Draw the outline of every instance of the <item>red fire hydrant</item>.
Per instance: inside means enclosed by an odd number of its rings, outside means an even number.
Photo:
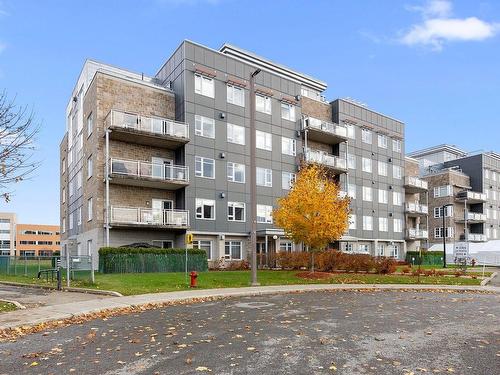
[[[198,275],[196,271],[191,271],[190,276],[190,287],[193,288],[197,287],[197,279]]]

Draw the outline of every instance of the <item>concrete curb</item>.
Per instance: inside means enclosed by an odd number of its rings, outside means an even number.
[[[493,272],[490,277],[488,277],[481,281],[480,285],[483,286],[487,285],[492,279],[498,275],[498,272]]]
[[[439,291],[478,292],[500,293],[500,288],[494,287],[441,285],[423,285],[377,284],[370,285],[364,284],[306,284],[302,285],[288,285],[253,287],[192,290],[139,295],[97,300],[92,300],[42,307],[13,313],[5,313],[0,316],[0,330],[11,329],[22,326],[29,326],[52,321],[56,321],[101,311],[150,305],[158,305],[172,303],[187,303],[207,299],[238,297],[250,297],[263,295],[323,291],[336,291],[379,290],[396,291],[400,290],[407,291]]]
[[[121,293],[115,291],[101,290],[85,288],[63,287],[62,291],[71,292],[77,292],[90,294],[103,295],[107,295],[117,297],[124,297]],[[22,283],[6,281],[0,281],[0,285],[4,285],[22,287],[42,289],[49,290],[57,290],[56,287],[43,285]]]
[[[18,309],[22,309],[22,310],[26,309],[26,307],[17,301],[4,299],[0,299],[0,302],[4,302],[9,303],[15,305]]]

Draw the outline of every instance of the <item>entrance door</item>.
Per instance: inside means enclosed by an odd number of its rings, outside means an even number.
[[[165,210],[172,210],[173,208],[173,201],[169,200],[156,199],[152,199],[152,206],[153,220],[155,224],[165,224],[165,220],[164,213]]]
[[[163,179],[171,179],[172,177],[172,164],[173,166],[172,160],[156,157],[152,157],[152,177]]]

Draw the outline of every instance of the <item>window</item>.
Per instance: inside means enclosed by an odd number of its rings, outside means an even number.
[[[394,258],[398,258],[399,256],[399,245],[395,244],[391,246],[390,247],[390,257]]]
[[[384,256],[385,254],[385,245],[381,243],[378,243],[377,246],[377,254],[375,255],[380,256]]]
[[[402,179],[402,170],[400,166],[393,165],[393,178],[398,179]]]
[[[195,74],[195,93],[213,98],[214,98],[214,81],[213,79],[199,74]]]
[[[268,114],[271,114],[271,98],[269,97],[256,94],[256,111]]]
[[[389,219],[380,217],[379,220],[379,231],[386,232],[388,231],[388,220]]]
[[[347,157],[348,168],[351,169],[356,169],[356,156],[352,154],[348,154]]]
[[[245,203],[241,202],[228,202],[228,221],[232,221],[245,222],[246,218],[245,213]]]
[[[69,215],[69,229],[71,230],[73,229],[74,221],[74,215],[75,214],[71,213]]]
[[[372,173],[372,160],[368,158],[364,158],[363,156],[362,161],[362,170],[363,172]]]
[[[93,160],[91,155],[87,160],[87,179],[91,178],[93,174]]]
[[[443,185],[445,186],[434,187],[434,197],[442,197],[451,196],[452,194],[452,186],[450,185]]]
[[[77,225],[79,225],[79,227],[82,223],[82,207],[80,207],[82,206],[78,207],[77,212]]]
[[[257,167],[256,170],[256,183],[259,187],[260,186],[272,187],[272,170],[270,169]]]
[[[241,183],[245,183],[245,165],[231,162],[227,162],[227,173],[228,181],[233,182]]]
[[[382,134],[378,134],[377,139],[378,137],[378,146],[382,148],[387,149],[388,145],[388,140],[387,136]]]
[[[245,128],[242,126],[240,126],[228,123],[227,126],[227,141],[233,143],[243,145],[245,145]]]
[[[370,245],[368,244],[359,244],[358,247],[358,253],[370,254]]]
[[[296,156],[296,140],[294,139],[283,137],[282,138],[282,153],[287,155]]]
[[[403,226],[402,219],[394,219],[393,222],[393,227],[394,225],[393,231],[398,233],[402,232]]]
[[[373,230],[373,217],[371,216],[363,216],[363,230]]]
[[[287,103],[282,102],[281,105],[281,118],[284,119],[292,121],[295,121],[295,106]]]
[[[66,190],[64,186],[62,189],[61,195],[62,193],[62,203],[64,204],[66,201]]]
[[[347,136],[352,139],[355,139],[355,126],[352,124],[346,124],[347,132]]]
[[[216,160],[203,157],[195,156],[195,175],[198,177],[210,178],[214,178],[215,161]]]
[[[363,186],[363,201],[372,201],[372,189],[371,187]]]
[[[87,118],[87,137],[88,137],[92,134],[93,130],[93,113],[90,113],[88,117]]]
[[[379,189],[378,192],[378,202],[382,204],[388,204],[388,191],[383,189]]]
[[[87,240],[87,256],[91,256],[92,254],[92,240],[90,239],[91,240]]]
[[[227,87],[227,102],[233,104],[244,107],[245,97],[245,93],[243,88],[235,86],[228,84]]]
[[[401,152],[402,150],[402,144],[401,140],[396,139],[392,139],[392,148],[394,152]]]
[[[386,162],[378,161],[378,174],[381,176],[387,176],[388,172],[388,166]]]
[[[62,233],[65,233],[66,231],[66,218],[63,218],[62,221]]]
[[[93,198],[89,198],[87,201],[87,220],[90,221],[93,219]]]
[[[198,115],[195,115],[195,135],[198,135],[204,137],[211,138],[215,138],[215,123],[214,119],[213,119]]]
[[[443,214],[443,207],[441,206],[439,207],[434,207],[434,218],[442,218]],[[445,217],[452,217],[453,215],[453,206],[446,206],[445,209]]]
[[[355,215],[350,215],[349,225],[349,229],[351,230],[355,230],[357,226],[356,221],[357,223],[357,216]]]
[[[72,180],[70,180],[68,184],[69,188],[69,197],[72,197],[74,193],[74,181]]]
[[[438,227],[434,228],[434,234],[435,238],[443,238],[443,227]],[[446,238],[453,238],[454,236],[454,228],[452,227],[446,227],[445,232],[444,230]]]
[[[79,170],[76,176],[77,188],[78,189],[82,187],[82,172],[83,171]]]
[[[292,252],[293,250],[293,242],[287,241],[280,241],[280,247],[279,251],[282,252]]]
[[[206,240],[194,240],[192,246],[193,244],[193,248],[196,249],[205,250],[205,251],[207,255],[207,259],[210,260],[212,259],[212,241]]]
[[[397,206],[401,206],[402,204],[402,193],[398,192],[393,192],[393,204]]]
[[[348,184],[348,196],[353,199],[356,199],[356,185],[354,184]]]
[[[484,177],[488,179],[490,178],[489,170],[488,169],[484,169]]]
[[[202,199],[196,198],[196,218],[198,219],[215,220],[215,202],[214,200]]]
[[[240,241],[225,241],[225,251],[224,255],[225,259],[230,260],[238,260],[242,259],[242,242]]]
[[[257,222],[260,223],[267,223],[272,224],[272,206],[265,205],[261,205],[257,204]]]
[[[293,184],[295,181],[295,177],[296,177],[295,173],[291,172],[282,172],[282,189],[289,190],[292,188]]]
[[[372,132],[370,130],[366,129],[362,129],[362,141],[365,143],[372,144]]]
[[[272,150],[272,135],[269,133],[264,132],[256,130],[256,148],[257,148],[270,151]]]

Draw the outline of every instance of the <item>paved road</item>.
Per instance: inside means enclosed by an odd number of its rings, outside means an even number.
[[[19,287],[0,284],[0,299],[13,300],[17,301],[28,308],[43,306],[48,306],[66,303],[106,298],[111,296],[84,293],[66,292],[36,288]]]
[[[161,374],[187,374],[209,372],[216,374],[397,374],[413,373],[498,374],[500,367],[500,295],[467,293],[398,292],[394,291],[368,292],[337,291],[239,298],[182,306],[176,306],[100,320],[24,337],[13,343],[0,343],[0,374]]]

